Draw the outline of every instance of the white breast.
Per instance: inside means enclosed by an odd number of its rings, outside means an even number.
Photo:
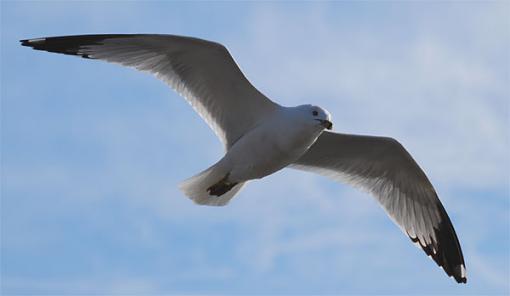
[[[320,134],[321,130],[305,125],[283,116],[275,116],[275,118],[265,122],[246,134],[234,144],[221,161],[227,167],[230,172],[229,180],[234,181],[246,181],[252,179],[259,179],[275,172],[289,165],[303,155],[314,142]]]

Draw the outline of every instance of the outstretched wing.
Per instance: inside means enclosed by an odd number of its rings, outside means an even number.
[[[79,56],[90,59],[99,59],[131,67],[154,74],[184,96],[193,107],[206,121],[222,141],[227,149],[246,132],[255,126],[262,119],[269,115],[280,106],[267,98],[255,88],[251,84],[242,73],[225,47],[220,44],[195,38],[167,35],[127,34],[117,34],[113,35],[86,35],[42,38],[21,40],[21,44],[39,50]]]
[[[401,144],[392,138],[339,134],[328,132],[324,132],[310,148],[292,167],[300,169],[319,173],[364,189],[372,193],[390,216],[408,236],[424,250],[449,276],[453,276],[458,283],[466,283],[465,265],[459,242],[452,224],[432,185],[425,174]]]

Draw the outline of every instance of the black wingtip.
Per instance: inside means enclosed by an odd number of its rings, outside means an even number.
[[[20,42],[22,46],[33,47],[34,47],[34,45],[38,40],[40,41],[44,41],[44,38],[39,38],[41,39],[26,39],[18,41]]]
[[[48,51],[49,52],[80,56],[84,58],[94,58],[90,55],[80,49],[84,47],[103,44],[105,39],[122,38],[133,36],[129,34],[104,34],[102,35],[80,35],[70,36],[48,37],[20,40],[22,46],[30,47],[36,50]]]
[[[458,283],[462,283],[466,284],[467,282],[466,272],[465,265],[463,264],[455,267],[453,272],[453,276],[457,282]]]
[[[51,37],[39,38],[20,40],[22,46],[32,47],[35,50],[39,50],[70,55],[75,55],[80,56],[84,58],[90,58],[88,54],[80,52],[80,48],[87,45],[98,44],[101,39],[96,37],[97,38],[92,38],[92,36],[71,36],[67,37]]]
[[[441,217],[441,221],[437,227],[434,227],[436,240],[431,243],[427,243],[421,240],[417,237],[413,237],[407,233],[410,239],[415,243],[419,244],[423,251],[435,261],[437,265],[443,268],[447,275],[454,278],[457,283],[467,283],[466,268],[462,252],[458,238],[451,222],[443,206],[439,202],[438,207]]]
[[[466,268],[462,252],[458,238],[450,219],[447,214],[442,204],[439,204],[439,208],[442,220],[441,222],[436,230],[436,236],[439,240],[440,249],[436,262],[444,268],[448,275],[453,276],[457,283],[467,283]]]

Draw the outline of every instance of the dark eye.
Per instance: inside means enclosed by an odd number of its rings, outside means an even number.
[[[318,112],[314,110],[313,113],[312,111],[313,116],[317,116],[318,114]]]

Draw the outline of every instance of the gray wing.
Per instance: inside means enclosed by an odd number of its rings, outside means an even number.
[[[353,185],[372,193],[390,216],[408,236],[424,250],[449,276],[453,276],[458,283],[466,283],[466,276],[465,265],[460,245],[452,224],[432,185],[425,174],[401,144],[392,138],[339,134],[328,132],[324,132],[310,148],[292,167],[308,171],[316,172]]]
[[[194,38],[169,35],[125,34],[113,35],[86,35],[42,38],[21,40],[22,45],[46,51],[80,56],[84,58],[103,60],[131,67],[154,74],[184,96],[193,107],[211,127],[222,141],[227,149],[247,131],[256,126],[259,121],[277,109],[278,105],[267,98],[251,85],[238,67],[226,48],[220,44]]]

